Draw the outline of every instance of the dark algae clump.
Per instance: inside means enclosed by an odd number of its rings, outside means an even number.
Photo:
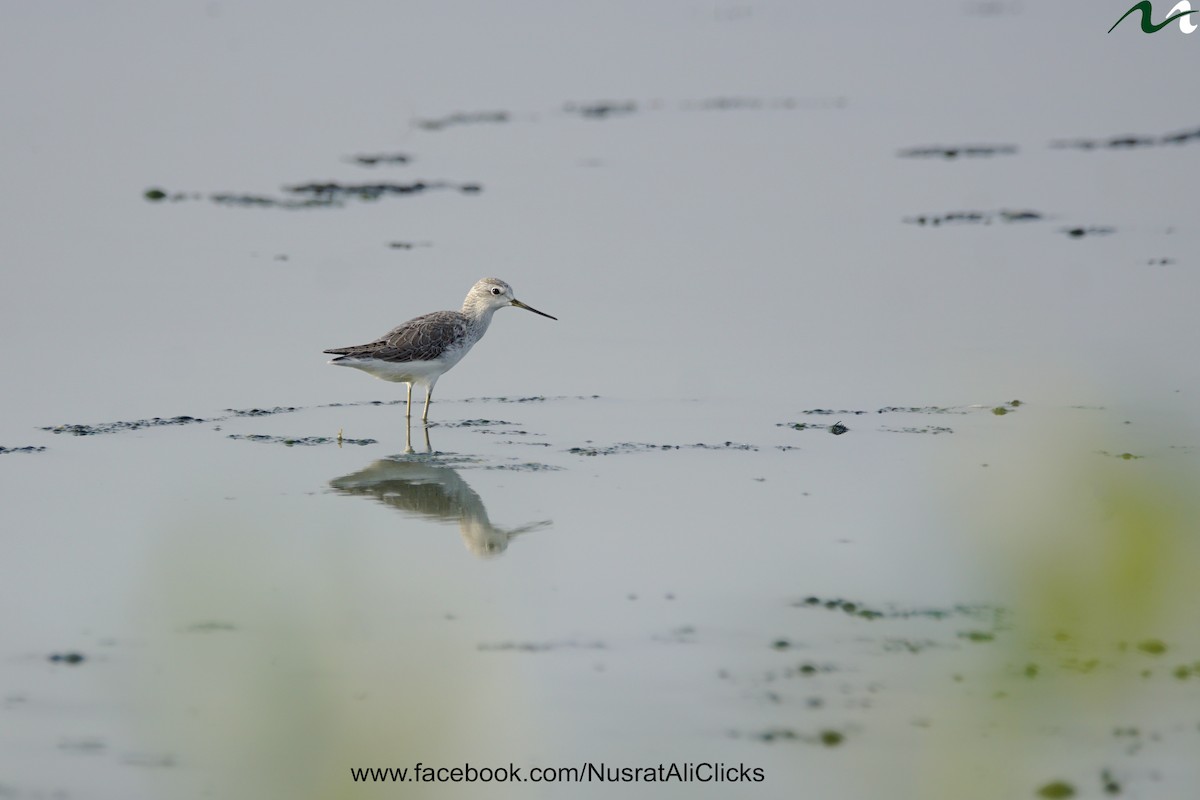
[[[63,653],[54,653],[48,656],[47,660],[53,663],[60,663],[74,666],[83,663],[87,658],[81,653],[73,651]]]
[[[36,453],[45,451],[47,447],[41,446],[33,446],[11,447],[0,446],[0,455],[14,453]]]

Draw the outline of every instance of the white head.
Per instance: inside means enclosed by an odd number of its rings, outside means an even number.
[[[507,306],[522,308],[552,319],[556,318],[535,309],[523,303],[515,298],[511,287],[505,282],[497,278],[485,278],[478,281],[472,288],[465,299],[463,307],[463,313],[469,316],[481,316],[485,314],[489,316],[497,309]]]

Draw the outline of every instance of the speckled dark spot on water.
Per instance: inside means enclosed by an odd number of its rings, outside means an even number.
[[[1059,230],[1071,238],[1082,238],[1086,236],[1108,235],[1115,232],[1115,228],[1108,226],[1079,226],[1075,227],[1063,228]]]
[[[1101,773],[1101,784],[1106,794],[1113,795],[1121,794],[1122,787],[1109,769],[1104,769]]]

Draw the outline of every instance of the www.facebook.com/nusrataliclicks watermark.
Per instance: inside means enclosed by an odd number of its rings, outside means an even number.
[[[593,783],[756,783],[764,781],[766,775],[761,767],[749,767],[744,764],[731,765],[718,762],[691,762],[663,764],[652,766],[618,766],[588,762],[576,767],[519,767],[514,764],[480,767],[468,764],[452,767],[432,767],[419,762],[412,767],[350,768],[353,782],[496,783]]]

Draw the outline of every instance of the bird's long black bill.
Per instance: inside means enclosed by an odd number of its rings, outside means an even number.
[[[528,310],[534,313],[557,321],[557,318],[553,316],[537,310],[525,304],[518,300],[513,299],[510,305]]]

